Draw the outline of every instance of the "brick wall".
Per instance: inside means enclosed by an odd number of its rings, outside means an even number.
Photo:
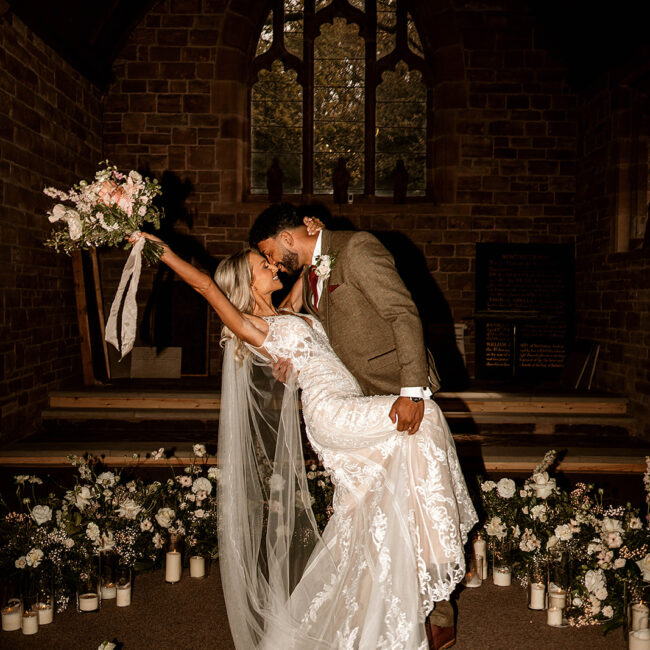
[[[576,245],[577,335],[602,343],[595,379],[596,388],[630,396],[632,412],[639,425],[639,433],[650,439],[650,290],[648,280],[650,276],[650,253],[647,249],[615,253],[617,198],[617,153],[621,142],[629,137],[626,121],[619,119],[629,97],[629,89],[617,87],[616,82],[606,77],[601,85],[585,96],[581,110],[584,135],[582,141],[583,154],[578,167],[578,186],[580,190],[576,198],[576,219],[579,232]]]
[[[51,203],[42,193],[43,186],[52,185],[64,188],[92,173],[101,156],[101,96],[96,90],[18,20],[14,17],[0,21],[0,153],[0,298],[2,313],[0,322],[1,412],[1,439],[6,440],[24,435],[36,427],[49,390],[60,387],[63,382],[78,380],[81,373],[79,340],[75,309],[71,262],[69,258],[56,255],[42,245],[51,227],[44,213]]]
[[[468,368],[473,373],[474,258],[476,242],[574,243],[575,166],[578,124],[577,97],[568,90],[564,66],[539,45],[539,32],[523,8],[507,10],[463,10],[445,18],[444,48],[430,47],[435,74],[432,165],[437,203],[399,207],[379,203],[345,206],[341,214],[355,226],[378,231],[399,243],[404,235],[420,256],[422,273],[430,272],[424,283],[438,308],[428,312],[432,336],[449,336],[452,321],[467,323]],[[186,203],[193,217],[191,234],[216,258],[237,250],[246,242],[248,227],[264,205],[246,198],[246,143],[247,115],[245,78],[264,16],[259,3],[231,3],[232,9],[221,9],[221,3],[197,0],[165,0],[154,7],[136,29],[116,64],[116,79],[106,99],[104,122],[106,153],[121,166],[170,170],[195,188]],[[102,254],[105,299],[112,297],[123,257]],[[441,23],[440,15],[421,10],[421,32],[434,32]],[[218,367],[217,321],[212,322],[212,371]],[[144,276],[141,304],[145,299],[149,280]]]

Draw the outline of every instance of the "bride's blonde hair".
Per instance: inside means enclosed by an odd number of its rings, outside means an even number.
[[[252,290],[252,275],[249,256],[253,252],[251,248],[246,248],[222,260],[215,271],[214,278],[215,282],[228,298],[235,308],[244,313],[252,314],[255,302]],[[228,328],[224,325],[222,329],[220,341],[222,347],[230,339],[234,340],[236,358],[241,359],[247,356],[249,352],[242,341]]]

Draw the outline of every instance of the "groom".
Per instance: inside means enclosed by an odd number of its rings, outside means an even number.
[[[425,349],[420,318],[411,296],[397,273],[392,256],[374,236],[366,232],[323,230],[316,235],[309,235],[303,218],[291,203],[270,206],[257,217],[249,236],[251,247],[256,248],[271,262],[285,272],[294,273],[302,269],[304,307],[309,313],[319,318],[334,350],[357,380],[366,395],[399,394],[389,414],[398,431],[417,432],[424,414],[424,399],[440,388],[433,361]],[[453,609],[448,601],[440,601],[430,615],[427,625],[431,649],[438,650],[451,647],[455,641]]]

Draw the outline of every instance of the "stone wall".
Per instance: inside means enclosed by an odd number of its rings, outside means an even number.
[[[63,189],[92,174],[101,156],[101,97],[99,92],[85,80],[14,16],[0,20],[0,256],[0,299],[2,314],[0,323],[1,411],[1,440],[21,437],[36,427],[49,390],[59,388],[64,382],[79,381],[81,376],[79,334],[76,317],[71,261],[66,256],[58,256],[42,245],[51,228],[45,213],[52,202],[41,193],[44,186],[54,185]]]

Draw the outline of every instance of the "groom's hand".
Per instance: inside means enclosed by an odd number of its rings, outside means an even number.
[[[390,411],[389,416],[394,424],[397,420],[397,431],[407,431],[409,435],[415,434],[418,430],[424,415],[424,400],[416,402],[407,397],[400,396],[394,403]]]

